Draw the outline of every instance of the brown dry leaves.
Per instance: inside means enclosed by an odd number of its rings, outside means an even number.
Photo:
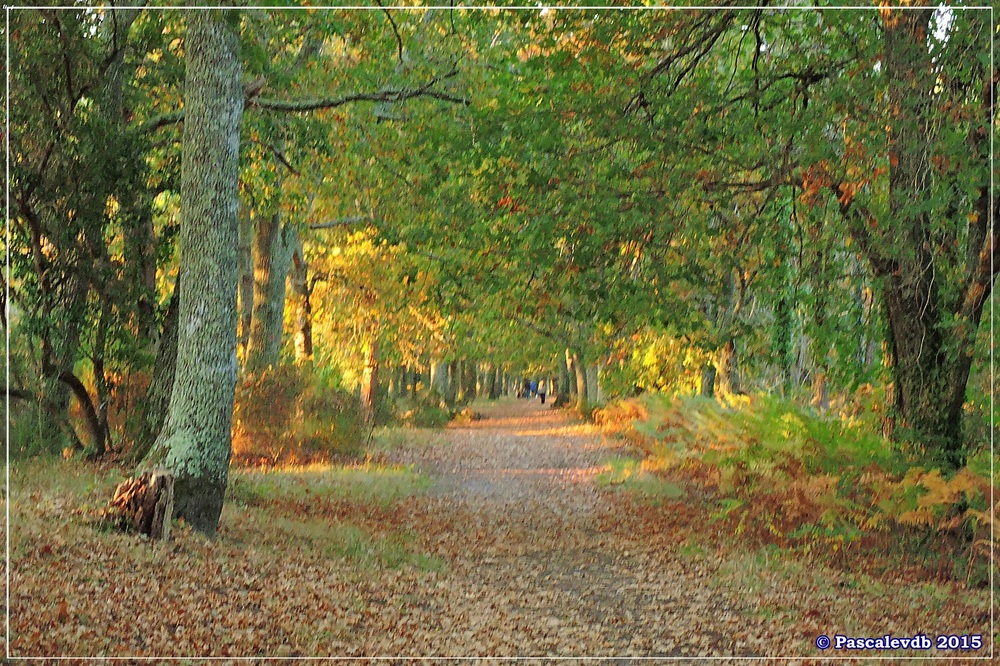
[[[719,535],[696,499],[651,505],[595,489],[592,478],[613,445],[588,426],[570,424],[562,414],[522,400],[489,409],[487,419],[447,430],[434,444],[408,447],[393,454],[399,461],[415,463],[436,479],[434,491],[380,509],[340,500],[277,502],[264,507],[227,506],[218,540],[211,542],[182,528],[165,545],[119,534],[100,534],[69,513],[76,498],[14,492],[12,553],[11,651],[14,656],[488,656],[718,656],[754,655],[823,656],[812,644],[818,633],[862,635],[983,632],[988,625],[988,597],[947,588],[862,579],[765,554],[742,552],[731,535]],[[376,535],[414,534],[414,549],[444,559],[445,570],[358,568],[322,547],[324,530],[345,520]]]

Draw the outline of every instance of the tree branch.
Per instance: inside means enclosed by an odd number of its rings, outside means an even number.
[[[380,7],[385,14],[392,28],[397,44],[397,55],[399,64],[403,65],[403,43],[397,26],[389,11],[382,4],[381,0],[376,0],[376,4]]]
[[[310,100],[289,101],[269,99],[256,99],[249,106],[271,111],[284,112],[305,112],[335,108],[354,102],[399,102],[423,96],[466,106],[470,105],[469,100],[441,92],[429,90],[430,86],[438,81],[436,80],[420,88],[382,91],[371,93],[356,93],[337,98],[325,98]]]
[[[452,69],[450,72],[432,79],[422,86],[409,89],[386,90],[370,93],[356,93],[336,98],[324,98],[309,100],[282,100],[258,98],[255,95],[259,88],[250,91],[254,96],[248,97],[246,104],[247,108],[257,108],[270,111],[283,112],[307,112],[334,108],[355,102],[400,102],[419,97],[426,97],[463,105],[468,107],[471,103],[468,99],[433,90],[434,85],[457,74],[457,69]],[[184,109],[179,109],[150,118],[139,127],[139,133],[152,132],[162,127],[184,121]]]
[[[350,216],[336,219],[320,223],[310,224],[308,228],[312,230],[319,230],[350,226],[371,220],[370,216],[364,215],[359,215],[357,216]]]

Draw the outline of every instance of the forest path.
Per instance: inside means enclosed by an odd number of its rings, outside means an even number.
[[[602,462],[615,448],[591,425],[573,422],[566,413],[539,404],[537,400],[506,400],[483,408],[485,419],[447,429],[430,444],[401,449],[393,460],[413,464],[436,480],[431,495],[411,500],[398,517],[402,526],[417,533],[424,548],[447,561],[447,570],[432,597],[417,602],[430,611],[431,627],[425,627],[410,645],[410,654],[485,655],[665,656],[745,654],[745,650],[731,636],[742,620],[723,598],[705,584],[717,562],[706,562],[703,555],[680,557],[677,546],[683,534],[672,534],[668,524],[652,533],[638,524],[624,496],[600,491],[593,482]]]

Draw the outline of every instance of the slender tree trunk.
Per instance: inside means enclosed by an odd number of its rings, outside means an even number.
[[[717,369],[717,376],[719,393],[724,396],[735,395],[741,393],[738,358],[736,344],[734,339],[730,339],[718,352]]]
[[[448,393],[448,363],[443,361],[433,361],[430,367],[430,386],[432,390],[443,403]]]
[[[586,367],[586,376],[588,400],[592,403],[601,403],[603,400],[599,379],[600,375],[600,364]]]
[[[463,379],[464,387],[463,391],[466,402],[471,402],[477,398],[477,362],[466,359],[463,364]]]
[[[495,365],[490,364],[487,371],[487,378],[486,382],[487,386],[487,394],[490,400],[497,400],[500,396],[499,370]]]
[[[361,401],[366,423],[373,424],[377,408],[378,382],[379,357],[377,337],[373,334],[366,347],[364,368],[361,387]]]
[[[569,380],[567,386],[567,392],[568,402],[578,402],[578,382],[576,376],[576,368],[572,350],[566,348],[565,355],[567,370]]]
[[[715,395],[715,383],[717,375],[716,364],[709,362],[702,365],[701,380],[700,395],[704,397],[713,398]]]
[[[175,376],[166,424],[143,463],[146,468],[164,467],[175,474],[175,511],[197,530],[213,536],[217,529],[228,479],[234,391],[237,371],[235,356],[238,218],[239,140],[244,98],[239,51],[238,16],[235,10],[200,10],[187,13],[185,116],[182,151],[180,244],[185,286],[179,309],[179,336]]]
[[[308,272],[308,265],[305,261],[302,244],[298,241],[292,255],[292,262],[291,285],[297,301],[295,315],[294,341],[296,360],[300,362],[311,359],[313,354],[311,288]]]
[[[555,388],[555,396],[553,403],[555,407],[561,407],[569,403],[570,397],[569,393],[570,379],[570,373],[569,368],[565,354],[557,354],[558,378],[558,382]]]
[[[248,372],[258,372],[279,363],[284,320],[285,287],[292,261],[292,255],[297,241],[295,228],[290,225],[282,225],[280,215],[276,210],[272,215],[259,218],[253,241],[254,285],[253,310],[246,353],[245,366]]]
[[[247,206],[240,206],[240,215],[238,250],[239,278],[238,299],[238,346],[242,351],[244,362],[246,357],[246,350],[249,339],[254,303],[254,265],[252,248],[253,232],[253,226]]]
[[[446,403],[449,407],[453,407],[456,403],[460,381],[459,369],[459,363],[456,359],[448,364],[446,393],[444,397]]]
[[[582,356],[580,352],[574,350],[571,357],[573,369],[575,374],[576,384],[577,408],[581,410],[585,409],[589,401],[588,389],[586,375],[586,370],[582,361]]]

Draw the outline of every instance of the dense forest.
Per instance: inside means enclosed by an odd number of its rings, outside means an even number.
[[[992,488],[992,301],[998,255],[992,150],[996,131],[992,11],[930,4],[898,8],[730,7],[660,10],[390,7],[378,1],[367,10],[301,7],[205,9],[149,8],[8,9],[9,179],[5,329],[8,336],[8,444],[13,460],[63,455],[74,465],[117,463],[135,472],[166,469],[175,478],[173,515],[207,535],[217,534],[232,465],[356,459],[375,428],[389,424],[434,425],[478,415],[468,405],[522,394],[527,380],[545,381],[555,405],[599,422],[647,418],[630,433],[641,446],[686,460],[677,424],[694,417],[745,426],[741,435],[706,425],[695,438],[714,450],[750,432],[796,444],[792,458],[822,439],[809,424],[825,424],[831,441],[865,441],[860,460],[832,452],[815,475],[853,464],[858,484],[879,464],[883,486],[910,496],[895,508],[912,526],[965,520],[961,553],[993,523],[984,488]],[[761,471],[742,458],[732,485]],[[802,491],[815,501],[831,488],[818,482]]]

